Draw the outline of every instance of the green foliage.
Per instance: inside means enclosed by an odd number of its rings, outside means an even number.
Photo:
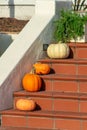
[[[62,10],[61,13],[60,18],[54,22],[55,27],[54,34],[54,39],[58,42],[68,42],[72,39],[76,39],[75,40],[79,37],[82,37],[84,34],[84,26],[87,21],[87,14],[85,15],[81,15],[70,10]]]

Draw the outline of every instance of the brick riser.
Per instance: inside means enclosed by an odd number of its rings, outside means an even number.
[[[51,68],[51,73],[55,74],[59,74],[70,75],[68,74],[73,75],[87,75],[87,60],[79,59],[81,60],[75,59],[70,59],[72,58],[68,59],[56,59],[58,60],[54,59],[47,59],[43,60],[45,59],[40,60],[40,62],[49,64],[52,69]]]
[[[67,92],[69,93],[65,92],[67,93],[62,92],[58,92],[46,91],[48,92],[44,91],[43,92],[39,91],[41,92],[36,92],[32,93],[32,92],[21,91],[19,92],[14,93],[14,109],[16,109],[15,104],[16,101],[21,98],[28,98],[33,99],[36,103],[37,105],[36,110],[49,111],[58,111],[62,110],[60,111],[75,112],[87,112],[87,94],[79,93],[71,93]]]
[[[87,77],[85,76],[71,75],[62,75],[58,74],[60,75],[56,74],[58,75],[54,74],[50,74],[50,75],[41,76],[43,83],[42,90],[49,91],[55,91],[66,92],[70,92],[83,93],[87,93]]]
[[[43,130],[87,130],[87,71],[86,73],[87,67],[87,45],[85,44],[80,44],[72,43],[74,44],[69,44],[71,50],[69,59],[58,59],[54,60],[47,57],[43,58],[45,59],[40,59],[40,62],[49,64],[51,68],[51,70],[50,74],[46,75],[40,75],[42,79],[42,87],[40,91],[38,92],[29,92],[23,91],[15,92],[13,96],[14,96],[13,109],[4,111],[2,113],[2,126],[5,127],[14,127],[33,128]],[[35,110],[31,112],[27,111],[28,112],[22,111],[18,111],[15,106],[15,102],[20,98],[31,98],[36,101],[37,106]]]

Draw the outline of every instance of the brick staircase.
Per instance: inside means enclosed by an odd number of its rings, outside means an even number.
[[[14,92],[13,97],[14,95],[14,106],[12,109],[8,110],[2,111],[1,120],[1,126],[0,130],[87,130],[87,44],[79,44],[73,43],[69,44],[71,50],[70,57],[67,59],[50,59],[47,57],[42,57],[39,61],[43,63],[47,63],[51,66],[51,70],[50,74],[46,75],[41,75],[42,81],[43,82],[42,89],[38,92],[28,92],[24,90],[22,90],[18,92]],[[37,104],[36,110],[32,111],[33,112],[20,111],[16,110],[15,103],[17,99],[22,97],[25,98],[32,98]]]

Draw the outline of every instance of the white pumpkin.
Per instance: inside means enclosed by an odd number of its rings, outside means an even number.
[[[51,58],[67,58],[68,57],[70,53],[70,49],[68,45],[65,43],[58,43],[56,44],[50,44],[47,49],[47,55]]]

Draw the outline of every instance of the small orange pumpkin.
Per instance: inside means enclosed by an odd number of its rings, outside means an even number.
[[[17,109],[19,110],[23,110],[27,111],[27,110],[31,111],[35,109],[36,105],[36,103],[31,99],[19,99],[15,102],[17,103],[15,104]]]
[[[35,70],[36,74],[48,74],[50,71],[50,66],[47,64],[37,63],[36,62],[33,66]]]
[[[36,74],[32,74],[28,73],[26,74],[25,74],[22,80],[23,88],[28,91],[35,92],[40,90],[42,82],[40,76]]]

